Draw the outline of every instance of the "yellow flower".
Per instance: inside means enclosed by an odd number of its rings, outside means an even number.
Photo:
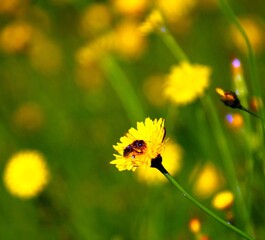
[[[14,126],[20,130],[31,133],[31,132],[35,132],[39,130],[43,125],[44,121],[44,115],[43,111],[39,105],[33,102],[28,102],[23,104],[17,108],[13,115],[13,120]]]
[[[2,31],[0,37],[0,44],[3,50],[7,53],[15,53],[20,52],[24,50],[28,47],[32,40],[32,33],[33,31],[32,26],[27,23],[23,22],[14,22],[14,23],[7,25]]]
[[[163,89],[165,78],[165,76],[163,75],[152,75],[145,80],[143,86],[143,92],[150,103],[157,107],[161,107],[165,105],[166,101],[166,100],[165,96],[161,95],[161,89]],[[159,99],[157,96],[160,96]]]
[[[140,56],[141,56],[145,49],[146,45],[146,41],[142,33],[140,32],[138,23],[135,21],[129,20],[127,20],[120,23],[115,30],[115,34],[116,46],[115,51],[123,57],[128,58],[136,58]]]
[[[180,170],[181,166],[181,162],[183,153],[182,152],[182,148],[177,144],[170,141],[165,143],[165,149],[162,153],[161,155],[163,160],[163,166],[169,171],[171,175],[175,174]],[[144,167],[140,167],[137,171],[136,173],[138,177],[139,180],[148,183],[146,184],[151,184],[161,182],[165,182],[166,178],[156,169],[147,167],[147,168]]]
[[[115,34],[111,32],[112,33],[107,33],[101,36],[100,36],[93,41],[90,42],[78,50],[76,54],[76,59],[78,63],[85,67],[90,67],[94,64],[106,54],[113,50],[115,48],[116,42],[116,38]]]
[[[243,17],[245,18],[240,18],[239,20],[247,35],[255,53],[259,53],[263,51],[264,49],[264,43],[265,37],[264,39],[265,34],[264,27],[264,23],[262,22],[258,19]],[[235,26],[234,25],[230,27],[230,32],[233,42],[238,49],[245,53],[247,52],[247,47],[243,38],[241,34]]]
[[[207,198],[216,191],[222,186],[223,180],[217,168],[211,163],[207,163],[200,171],[197,175],[193,189],[194,193],[199,197],[203,198]]]
[[[199,219],[197,218],[192,218],[189,223],[189,227],[192,233],[196,233],[195,234],[200,232],[201,230],[201,223]]]
[[[148,5],[149,5],[149,1],[145,0],[125,0],[127,1],[121,0],[112,0],[114,8],[116,11],[124,15],[125,16],[135,16],[139,15],[143,12],[144,12]]]
[[[46,74],[57,72],[62,66],[62,61],[63,55],[60,47],[57,43],[52,40],[48,38],[41,32],[35,31],[31,46],[29,50],[29,55],[30,61],[33,67],[43,73],[48,73]]]
[[[212,202],[213,207],[217,209],[222,210],[229,208],[233,204],[234,200],[234,196],[232,192],[230,191],[222,191],[214,196],[214,198]]]
[[[146,34],[148,34],[154,31],[159,31],[160,29],[164,24],[163,18],[161,14],[158,10],[153,10],[147,17],[144,22],[140,25],[139,29],[141,33]]]
[[[208,87],[211,70],[209,67],[195,64],[193,65],[186,62],[182,62],[179,66],[174,66],[171,70],[171,72],[167,78],[164,91],[165,96],[171,101],[176,104],[180,105],[184,105],[189,103],[193,101],[197,98],[203,95],[204,91]]]
[[[161,9],[161,11],[165,17],[169,22],[174,22],[184,18],[187,17],[187,16],[194,7],[196,5],[197,1],[195,0],[187,0],[183,1],[179,0],[157,0],[157,6],[160,11]]]
[[[119,153],[113,155],[117,158],[109,163],[115,164],[119,171],[128,170],[135,171],[137,167],[145,166],[150,167],[152,159],[154,159],[160,155],[164,149],[165,137],[165,133],[164,122],[163,118],[152,120],[146,117],[145,122],[137,122],[137,129],[131,127],[126,134],[126,135],[120,138],[120,143],[116,143],[118,144],[112,147]]]
[[[22,151],[17,153],[11,157],[7,164],[5,168],[3,177],[4,183],[8,191],[13,195],[18,197],[27,199],[35,196],[42,191],[47,184],[49,180],[49,172],[46,165],[43,155],[36,151],[32,151],[28,150],[29,151]]]
[[[81,20],[80,25],[82,33],[86,35],[94,34],[102,32],[110,27],[112,18],[111,14],[110,9],[106,4],[100,3],[96,3],[85,9],[85,10],[82,16],[81,15]]]

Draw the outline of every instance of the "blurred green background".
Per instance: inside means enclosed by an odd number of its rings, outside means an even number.
[[[134,120],[127,115],[128,110],[121,102],[117,94],[108,80],[111,70],[102,68],[100,61],[91,67],[81,66],[77,58],[78,51],[86,44],[94,41],[104,33],[114,31],[121,22],[128,19],[140,24],[146,17],[152,6],[150,1],[135,14],[124,11],[115,5],[115,1],[55,0],[17,1],[0,0],[0,166],[2,175],[6,164],[11,155],[23,149],[37,150],[44,154],[51,174],[51,181],[41,194],[33,199],[23,200],[12,196],[0,181],[0,239],[12,240],[17,239],[111,239],[115,240],[130,239],[197,239],[189,230],[188,223],[192,217],[199,216],[202,226],[202,232],[211,239],[241,239],[237,235],[204,214],[178,192],[169,184],[148,185],[139,181],[132,172],[120,172],[108,162],[114,159],[112,145],[116,144],[129,128],[136,126],[136,121],[144,121],[136,115]],[[245,156],[242,152],[244,141],[240,141],[242,134],[227,126],[224,114],[234,111],[226,108],[220,101],[214,90],[217,86],[232,90],[231,57],[236,56],[241,60],[247,82],[250,88],[250,72],[244,47],[236,42],[230,23],[220,9],[217,2],[208,0],[194,2],[191,8],[176,22],[168,20],[169,29],[192,63],[206,64],[212,68],[211,82],[206,94],[210,96],[218,113],[227,142],[234,157],[234,164],[245,195],[251,190],[246,188],[247,180],[244,176]],[[209,126],[208,109],[203,108],[199,100],[180,108],[172,121],[174,125],[168,137],[175,139],[184,151],[182,167],[176,178],[189,192],[193,192],[194,171],[210,160],[222,173],[223,167],[216,140]],[[163,76],[169,73],[171,66],[177,63],[173,55],[156,34],[144,38],[145,48],[134,56],[115,52],[110,55],[130,82],[145,113],[143,117],[166,118],[171,105],[158,96],[148,91],[152,83],[146,81],[152,76]],[[264,1],[260,0],[250,2],[246,1],[229,1],[236,14],[242,19],[250,19],[256,27],[250,27],[250,40],[252,35],[256,37],[252,43],[256,54],[258,74],[262,84],[260,88],[264,97],[265,54]],[[257,239],[265,238],[264,223],[264,166],[259,162],[263,157],[263,150],[253,151],[254,159],[259,159],[253,164],[254,177],[253,200],[249,213]],[[85,17],[94,6],[98,4],[104,6],[110,16],[105,25],[93,28],[93,22],[86,22]],[[205,198],[199,200],[212,209],[211,202],[214,192]],[[22,32],[16,32],[16,24],[22,24]],[[101,11],[96,16],[96,24],[101,22]],[[220,217],[225,218],[225,212],[214,210]],[[226,181],[218,190],[229,188]],[[256,127],[258,120],[252,118],[251,123]],[[253,89],[249,88],[249,93],[253,95]],[[223,172],[223,179],[227,178]]]

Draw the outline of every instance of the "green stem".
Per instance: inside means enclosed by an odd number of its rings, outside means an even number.
[[[231,230],[235,232],[246,239],[252,240],[255,238],[253,238],[242,231],[236,227],[227,222],[219,217],[214,213],[199,202],[186,191],[169,173],[163,173],[166,178],[185,196],[186,197],[198,207],[207,214],[213,218],[217,221],[225,226]]]
[[[223,164],[229,180],[230,180],[230,184],[233,191],[235,195],[237,214],[241,213],[243,221],[247,226],[247,228],[250,232],[251,228],[249,221],[249,216],[247,212],[246,206],[240,189],[238,181],[236,177],[235,169],[233,163],[233,159],[231,153],[224,135],[222,131],[222,127],[214,107],[210,98],[211,97],[206,95],[201,101],[205,108],[209,114],[210,120],[217,143],[220,150],[220,154],[223,161]],[[187,57],[181,49],[177,43],[171,35],[165,28],[165,32],[161,33],[163,39],[169,48],[174,54],[178,61],[189,61]]]
[[[141,104],[134,90],[134,89],[129,80],[119,65],[114,59],[108,56],[107,56],[102,60],[103,67],[106,73],[106,75],[109,81],[119,98],[132,124],[135,124],[135,122],[139,121],[144,118],[145,114]]]
[[[236,227],[225,221],[219,217],[214,213],[206,207],[199,202],[184,189],[168,172],[164,167],[162,164],[162,159],[161,155],[159,155],[154,159],[152,159],[151,163],[151,167],[158,169],[179,191],[193,203],[203,211],[210,216],[220,223],[222,224],[231,230],[235,232],[246,239],[253,240],[254,238],[248,235]]]
[[[233,162],[233,158],[232,158],[228,144],[224,135],[222,129],[217,113],[211,99],[210,100],[210,96],[207,95],[201,100],[205,110],[206,108],[208,113],[208,114],[211,118],[211,125],[213,132],[214,136],[216,140],[220,150],[220,154],[223,161],[223,164],[229,180],[230,185],[234,194],[235,194],[237,214],[241,215],[243,221],[242,222],[247,225],[248,232],[249,231],[251,231],[251,227],[249,221],[249,217],[242,193],[240,189],[241,189],[237,179]]]
[[[255,58],[250,42],[247,35],[245,31],[241,25],[233,11],[230,7],[226,0],[219,0],[219,1],[221,8],[230,20],[236,27],[241,34],[246,44],[248,53],[248,59],[250,67],[250,73],[252,81],[251,81],[253,85],[253,89],[256,93],[258,97],[259,96],[261,95],[260,87],[259,89],[260,84],[259,84]]]
[[[160,36],[165,44],[171,51],[175,58],[179,61],[188,61],[188,59],[187,57],[180,47],[176,44],[175,40],[171,34],[168,31],[166,27],[163,27],[163,31],[161,33],[160,31]]]
[[[236,27],[242,36],[244,40],[247,47],[248,56],[248,60],[250,72],[250,77],[251,79],[250,84],[252,84],[252,89],[255,96],[261,97],[261,85],[258,76],[257,66],[255,57],[251,44],[247,35],[244,29],[241,25],[232,9],[230,7],[226,0],[219,0],[219,5],[220,3],[221,8],[230,20]],[[265,131],[264,122],[261,122],[262,126],[262,130],[263,130],[261,138],[263,138],[264,145],[265,143]],[[263,120],[264,118],[264,112],[262,108],[262,107],[259,108],[260,112],[259,115],[260,115]]]

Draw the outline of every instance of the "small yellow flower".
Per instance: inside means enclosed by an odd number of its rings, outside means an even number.
[[[127,1],[121,0],[112,0],[113,6],[116,11],[124,15],[125,16],[136,16],[141,15],[141,13],[145,11],[145,10],[149,4],[149,1],[145,0],[125,0]]]
[[[144,34],[148,34],[154,31],[159,31],[162,26],[164,25],[164,21],[162,16],[160,12],[157,10],[153,10],[143,23],[141,24],[139,28],[140,32]]]
[[[230,191],[222,191],[214,196],[214,198],[212,202],[213,207],[217,209],[222,210],[229,208],[233,204],[234,200],[234,196],[232,192]]]
[[[135,171],[137,167],[145,166],[150,168],[152,159],[154,159],[160,155],[164,149],[165,137],[165,133],[164,122],[163,118],[152,120],[146,117],[145,122],[137,122],[137,129],[133,128],[129,129],[126,135],[120,138],[120,143],[116,143],[118,144],[112,147],[119,153],[113,155],[117,158],[109,163],[115,164],[119,171],[128,170]]]
[[[246,33],[248,37],[252,47],[255,52],[255,53],[259,53],[263,51],[264,51],[264,42],[265,38],[264,23],[258,19],[246,17],[242,17],[244,18],[239,18],[239,20]],[[247,53],[247,47],[245,42],[241,34],[238,30],[233,24],[230,29],[230,32],[232,40],[235,46],[240,50],[245,53]]]
[[[35,132],[39,130],[43,126],[44,122],[44,115],[43,111],[39,105],[33,102],[26,102],[18,107],[14,113],[13,116],[13,122],[14,126],[20,130],[31,133],[31,132]]]
[[[199,197],[202,198],[207,198],[221,187],[223,183],[223,179],[218,170],[213,164],[209,162],[204,166],[203,167],[197,175],[193,188],[194,193]]]
[[[166,100],[165,96],[161,95],[161,89],[163,89],[165,78],[165,76],[163,75],[151,75],[153,76],[149,76],[144,82],[143,87],[143,92],[146,97],[147,100],[153,105],[157,107],[161,107],[165,105],[166,101]],[[157,96],[160,96],[159,99]]]
[[[82,66],[86,67],[90,67],[94,64],[106,54],[115,49],[116,42],[116,38],[115,34],[111,32],[112,33],[107,33],[95,39],[95,40],[88,43],[77,51],[76,55],[76,59],[78,63]]]
[[[86,35],[93,35],[99,33],[101,33],[110,27],[112,18],[110,9],[106,4],[100,3],[95,3],[86,8],[81,17],[80,27],[82,32]]]
[[[37,31],[35,31],[32,40],[31,46],[29,49],[29,55],[30,61],[33,67],[39,71],[43,73],[48,73],[46,74],[57,72],[62,66],[62,61],[63,55],[60,47],[57,43],[50,39],[41,32]]]
[[[156,0],[157,6],[158,9],[162,12],[166,19],[170,22],[175,22],[180,20],[178,19],[182,19],[187,18],[187,16],[191,11],[193,9],[197,2],[196,0],[187,0],[183,1],[179,0]]]
[[[116,27],[115,32],[115,39],[116,47],[115,49],[118,54],[125,58],[136,58],[141,56],[144,51],[146,47],[146,40],[142,33],[140,32],[138,22],[130,20],[127,20],[122,22]]]
[[[15,53],[20,52],[26,49],[30,44],[32,40],[32,36],[33,30],[32,26],[30,24],[23,22],[15,22],[6,26],[2,31],[0,35],[0,44],[2,49],[7,53]]]
[[[197,218],[192,218],[189,223],[189,227],[192,233],[196,233],[195,234],[200,232],[201,230],[201,223],[199,219]]]
[[[193,65],[186,62],[182,62],[179,66],[174,66],[171,70],[171,72],[167,78],[164,93],[167,98],[174,103],[178,105],[184,105],[189,103],[193,101],[197,98],[203,95],[204,91],[208,87],[209,83],[209,78],[211,73],[211,69],[206,66],[194,64]]]
[[[181,163],[183,152],[181,147],[177,144],[172,142],[173,141],[169,141],[165,143],[165,149],[162,153],[161,155],[163,160],[163,165],[170,173],[172,175],[176,174],[180,169],[181,167]],[[158,183],[162,182],[166,182],[166,178],[156,169],[148,167],[147,168],[143,167],[140,167],[137,171],[136,173],[138,177],[139,180],[147,183],[148,184]]]
[[[42,191],[47,184],[49,180],[49,172],[46,165],[43,155],[36,151],[21,151],[12,156],[8,162],[5,168],[3,177],[4,183],[8,191],[13,195],[22,198],[27,199],[35,196]]]

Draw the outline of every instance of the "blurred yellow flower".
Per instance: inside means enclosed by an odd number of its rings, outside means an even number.
[[[19,106],[16,110],[13,115],[13,120],[14,126],[20,130],[30,132],[34,132],[38,130],[43,126],[44,118],[44,114],[41,108],[38,104],[32,102],[28,102]]]
[[[145,11],[149,4],[149,1],[147,0],[125,0],[127,1],[121,0],[112,0],[113,6],[116,11],[124,15],[125,16],[136,16],[141,14]]]
[[[34,39],[33,37],[31,48],[29,50],[29,56],[32,66],[43,73],[52,73],[57,71],[61,68],[62,64],[62,53],[60,48],[58,44],[57,44],[53,41],[45,36],[43,33],[35,31],[34,35]]]
[[[161,153],[163,166],[169,171],[171,175],[175,174],[180,170],[181,166],[183,152],[181,147],[177,144],[172,142],[173,141],[169,141],[165,143],[165,150]],[[145,182],[148,184],[158,183],[162,182],[166,182],[166,178],[156,169],[148,167],[139,167],[136,172],[137,176],[140,181]]]
[[[196,5],[197,4],[197,0],[184,0],[186,1],[178,0],[157,0],[156,3],[157,8],[158,8],[169,22],[173,22],[178,21],[182,18],[182,19],[185,18]]]
[[[129,21],[124,21],[120,23],[117,27],[115,31],[116,48],[115,49],[117,53],[126,58],[136,58],[142,55],[146,47],[146,40],[143,35],[144,34],[140,33],[139,26],[135,21],[131,21],[127,20]]]
[[[102,71],[98,65],[94,63],[94,64],[89,65],[87,66],[79,65],[76,67],[75,74],[75,81],[78,87],[79,87],[85,90],[99,89],[100,88],[103,86],[104,82],[103,72]]]
[[[232,113],[234,114],[227,114],[225,118],[226,120],[227,126],[233,129],[241,129],[244,123],[244,120],[241,114],[237,113]]]
[[[137,122],[137,129],[131,127],[126,134],[126,135],[120,138],[120,142],[113,146],[118,153],[113,155],[117,158],[109,163],[115,164],[119,171],[128,170],[135,171],[137,167],[145,166],[150,168],[152,159],[157,158],[162,152],[164,150],[165,136],[164,120],[162,118],[153,120],[146,118],[144,122]]]
[[[78,50],[76,54],[76,59],[79,64],[85,67],[89,67],[92,66],[106,54],[114,50],[116,45],[116,39],[115,34],[111,32],[103,35],[95,39],[94,41],[90,42]]]
[[[40,193],[47,184],[49,180],[49,172],[45,161],[43,155],[36,151],[27,150],[29,151],[22,151],[17,153],[10,158],[4,170],[3,178],[5,186],[10,193],[15,196],[26,199],[31,198],[35,196]]]
[[[155,75],[148,77],[144,82],[143,87],[143,91],[148,101],[155,106],[160,107],[161,107],[165,104],[166,100],[165,96],[163,94],[161,97],[161,89],[163,89],[165,78],[165,76],[163,75]],[[160,97],[157,97],[158,96]]]
[[[231,207],[234,201],[234,196],[232,192],[230,191],[222,191],[215,195],[212,201],[212,204],[214,208],[221,210],[227,209],[227,208]]]
[[[199,219],[197,218],[192,218],[189,223],[189,227],[192,233],[196,233],[195,234],[200,232],[201,230],[201,223]]]
[[[102,33],[102,32],[110,27],[112,19],[110,9],[106,4],[102,3],[96,3],[89,6],[89,7],[85,9],[81,17],[81,20],[80,25],[82,33],[86,35]]]
[[[206,88],[208,87],[211,70],[209,67],[202,65],[195,64],[191,64],[186,62],[182,62],[178,65],[172,67],[171,71],[166,80],[164,92],[165,96],[173,103],[179,105],[184,105],[189,103],[193,101],[197,98],[202,96]]]
[[[204,165],[202,169],[199,170],[199,172],[196,177],[194,182],[193,191],[198,197],[203,198],[207,198],[221,187],[223,183],[223,179],[217,168],[211,163],[210,162]]]
[[[26,49],[29,45],[32,39],[32,32],[33,30],[31,25],[27,23],[23,22],[16,22],[8,25],[3,29],[0,35],[0,44],[2,49],[7,53],[15,53],[20,52]]]
[[[264,28],[265,24],[262,22],[258,20],[253,18],[249,18],[245,17],[246,18],[239,18],[239,20],[247,35],[254,51],[256,53],[262,52],[264,49],[265,33]],[[233,24],[230,29],[230,32],[232,39],[233,42],[238,49],[245,53],[247,52],[247,47],[245,42],[241,34],[238,30]]]
[[[16,13],[19,9],[28,4],[28,0],[1,0],[0,9],[0,14],[3,13]]]
[[[140,32],[144,34],[145,35],[150,33],[154,31],[159,31],[164,24],[164,22],[163,18],[161,14],[158,10],[155,9],[149,14],[145,20],[139,27]]]

